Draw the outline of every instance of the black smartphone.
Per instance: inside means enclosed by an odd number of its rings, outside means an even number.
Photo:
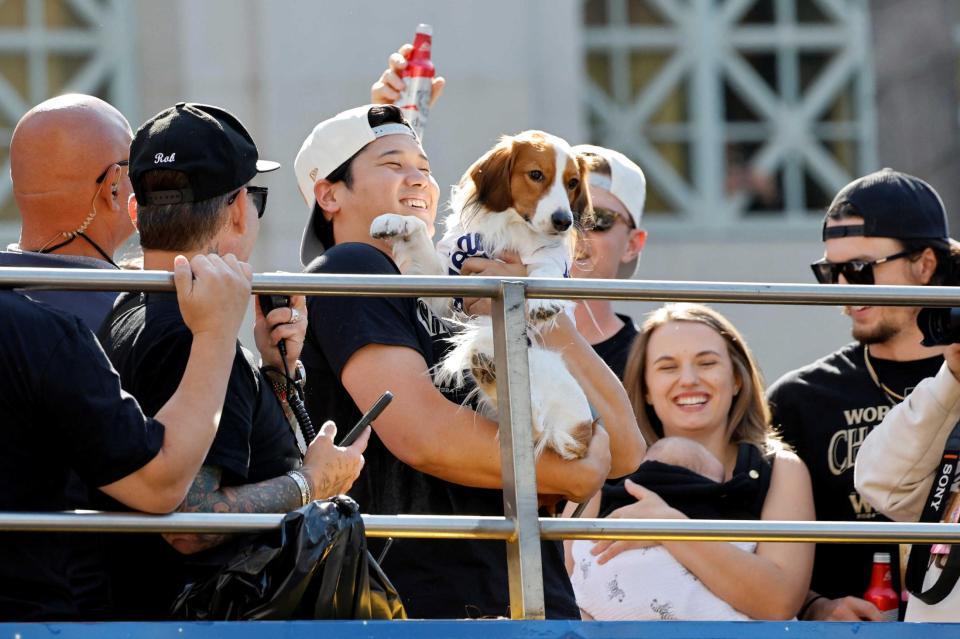
[[[264,316],[274,309],[281,307],[289,307],[290,303],[290,297],[286,295],[263,294],[259,294],[258,298],[261,310]]]
[[[393,394],[389,391],[385,391],[369,411],[367,411],[346,435],[338,445],[345,447],[351,445],[359,436],[382,412],[393,399]]]

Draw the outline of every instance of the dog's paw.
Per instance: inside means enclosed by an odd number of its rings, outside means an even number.
[[[492,385],[496,383],[495,362],[485,354],[480,352],[475,352],[471,354],[470,369],[471,373],[479,385]]]
[[[594,418],[594,420],[584,421],[577,424],[567,433],[570,436],[563,438],[561,442],[558,442],[559,448],[558,453],[563,459],[568,460],[579,459],[585,457],[597,425],[599,420]]]
[[[563,459],[569,461],[585,457],[594,433],[598,420],[594,419],[575,419],[567,422],[559,421],[551,421],[545,422],[542,415],[534,415],[533,426],[535,450],[538,454],[548,447]]]
[[[425,234],[427,230],[425,222],[417,217],[388,213],[379,216],[373,220],[370,230],[371,238],[389,241],[406,240],[421,230]]]
[[[566,460],[577,459],[585,455],[593,435],[594,421],[590,405],[582,389],[566,367],[560,354],[543,348],[533,347],[529,351],[532,429],[535,439],[535,452],[538,454],[548,447]]]
[[[534,323],[540,323],[548,321],[564,310],[564,305],[561,301],[555,300],[534,299],[528,301],[528,316],[530,321]]]

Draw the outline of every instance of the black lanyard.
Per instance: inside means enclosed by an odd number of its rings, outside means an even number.
[[[960,544],[952,544],[946,561],[936,582],[927,590],[923,591],[924,579],[930,564],[931,545],[913,545],[907,567],[906,585],[911,594],[927,604],[932,605],[939,603],[951,593],[960,578]],[[949,436],[920,519],[921,522],[940,522],[943,518],[945,510],[960,487],[960,475],[957,470],[960,453],[960,422],[957,422]]]
[[[37,250],[38,253],[48,254],[73,242],[78,237],[82,238],[96,250],[103,258],[106,261],[116,268],[120,268],[106,252],[82,231],[76,231],[69,236],[66,240],[55,245]]]

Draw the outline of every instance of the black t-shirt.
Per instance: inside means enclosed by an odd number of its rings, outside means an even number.
[[[136,401],[120,389],[120,381],[90,330],[77,318],[6,290],[0,293],[0,439],[0,511],[56,511],[89,507],[89,503],[77,503],[74,481],[93,488],[113,483],[145,466],[162,447],[164,430],[160,423],[144,417]],[[93,546],[75,543],[82,534],[4,533],[0,535],[0,620],[90,619],[101,615],[107,604],[102,557],[90,558]],[[100,580],[88,572],[92,565],[98,566]]]
[[[77,316],[94,332],[98,331],[104,319],[109,312],[117,295],[115,292],[101,291],[70,291],[46,289],[32,289],[21,291],[30,297]],[[0,267],[71,268],[98,269],[116,270],[115,266],[103,260],[82,256],[51,254],[14,250],[0,251]]]
[[[222,486],[244,485],[271,479],[300,466],[300,455],[293,432],[272,389],[255,364],[253,355],[238,342],[218,430],[203,464],[222,468]],[[124,387],[139,400],[146,414],[155,414],[177,390],[186,367],[192,343],[192,334],[183,321],[174,292],[122,295],[100,334],[105,349],[120,374]],[[207,574],[236,552],[243,538],[188,557],[183,557],[157,535],[129,535],[116,541],[123,550],[112,553],[111,570],[118,613],[135,618],[162,618],[185,582]]]
[[[413,298],[361,297],[313,297],[308,300],[310,325],[302,359],[307,370],[307,406],[315,422],[334,418],[344,433],[362,414],[340,382],[341,371],[353,354],[366,345],[376,344],[411,348],[421,355],[429,368],[434,366],[447,347],[448,327],[421,301]],[[409,615],[415,618],[453,618],[508,615],[509,611],[505,545],[500,541],[397,539],[388,552],[383,567],[399,591]],[[473,488],[450,483],[418,471],[398,460],[373,432],[366,452],[364,469],[351,492],[366,513],[378,514],[503,515],[502,491]],[[391,258],[367,244],[351,243],[334,246],[306,269],[315,273],[400,275]],[[550,618],[579,618],[579,612],[564,568],[561,548],[554,542],[542,543],[546,613]],[[463,390],[457,393],[444,392],[453,402],[463,402]],[[386,378],[403,375],[405,371],[383,371]]]
[[[628,356],[634,340],[639,333],[631,317],[620,314],[616,314],[624,323],[623,327],[611,337],[599,343],[593,345],[593,349],[616,374],[621,381],[623,380]]]
[[[817,518],[824,521],[889,521],[873,509],[854,487],[854,464],[859,448],[869,432],[880,423],[893,404],[871,378],[865,365],[863,345],[853,343],[805,367],[787,374],[770,387],[768,395],[774,416],[773,422],[810,470]],[[894,546],[871,544],[817,544],[811,590],[832,598],[851,595],[861,597],[869,585],[874,552],[891,552],[893,557],[899,556]],[[880,381],[898,394],[906,395],[924,378],[935,375],[944,360],[941,356],[908,362],[894,362],[870,357]],[[893,565],[896,573],[899,563],[895,561]]]

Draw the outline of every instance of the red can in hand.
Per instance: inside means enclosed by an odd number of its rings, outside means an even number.
[[[406,66],[400,74],[405,83],[405,88],[396,104],[402,111],[406,120],[421,139],[429,114],[432,85],[435,74],[434,64],[431,59],[432,39],[432,27],[427,24],[420,24],[417,28],[412,50]]]

